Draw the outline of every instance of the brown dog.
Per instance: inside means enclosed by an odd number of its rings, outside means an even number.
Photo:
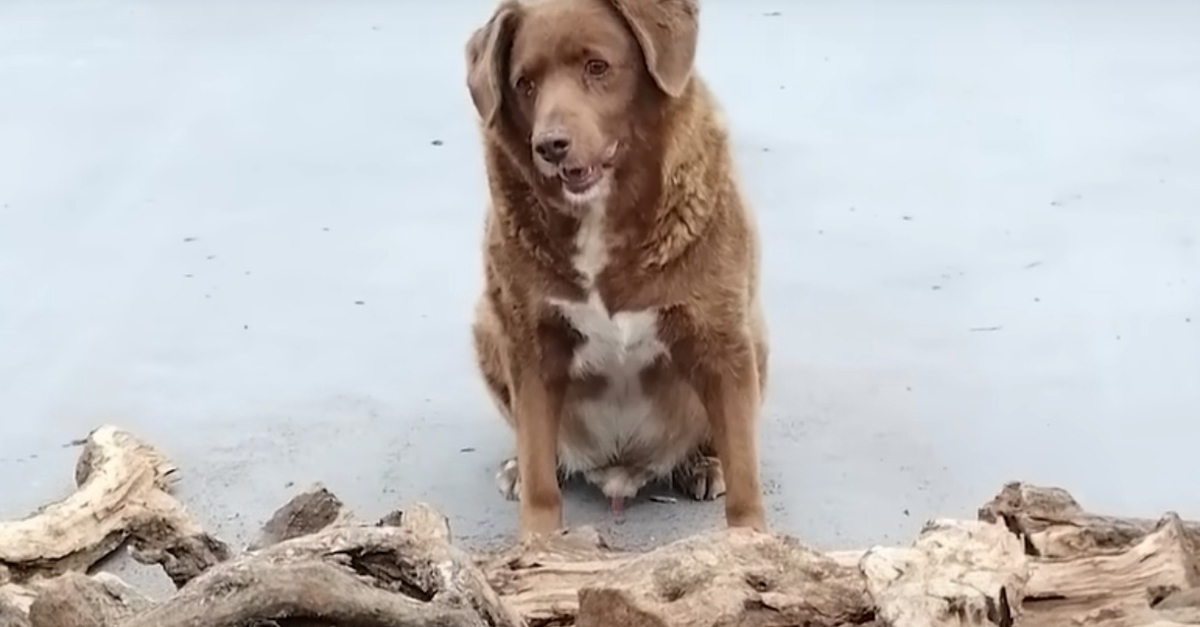
[[[766,377],[766,334],[758,299],[758,245],[754,224],[737,188],[726,133],[713,98],[693,69],[698,30],[698,0],[506,0],[467,43],[468,87],[481,121],[491,202],[484,228],[485,285],[473,329],[477,359],[491,395],[516,432],[517,454],[497,474],[502,492],[519,499],[521,535],[548,533],[562,526],[559,474],[582,473],[618,504],[654,479],[675,477],[697,499],[712,499],[725,493],[728,525],[766,529],[758,472],[757,417]]]

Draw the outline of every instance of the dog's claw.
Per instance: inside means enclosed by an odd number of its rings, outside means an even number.
[[[724,495],[726,490],[723,470],[720,461],[715,457],[704,456],[690,460],[677,472],[676,481],[679,488],[689,496],[698,501],[705,501],[714,500]]]

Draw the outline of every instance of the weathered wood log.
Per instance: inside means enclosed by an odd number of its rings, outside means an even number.
[[[47,582],[40,587],[40,593],[29,608],[29,619],[31,627],[112,627],[140,613],[146,612],[153,607],[153,603],[115,576],[104,573],[91,577],[77,573],[66,573]]]
[[[335,526],[315,534],[292,539],[214,566],[181,589],[174,597],[159,606],[124,623],[119,627],[236,627],[258,620],[309,618],[349,627],[422,626],[472,626],[519,627],[521,620],[504,605],[468,557],[438,537],[430,538],[402,525],[398,527],[378,526]]]
[[[177,469],[157,450],[117,427],[103,426],[89,434],[75,469],[76,493],[43,508],[23,520],[0,523],[0,564],[13,582],[50,577],[68,572],[84,572],[127,540],[132,539],[131,554],[142,563],[160,563],[178,586],[212,564],[230,557],[227,545],[204,532],[182,505],[167,492],[177,478]]]
[[[350,518],[341,500],[321,485],[316,485],[296,496],[274,513],[264,526],[258,539],[247,548],[252,551],[276,544],[283,541],[315,533]]]
[[[1023,538],[1027,554],[1032,556],[1049,558],[1070,557],[1098,552],[1127,549],[1155,531],[1160,521],[1152,519],[1120,517],[1088,513],[1065,489],[1039,486],[1018,482],[1012,482],[1005,485],[999,494],[979,509],[978,516],[980,520],[1003,522],[1012,532]],[[1193,542],[1200,541],[1200,522],[1182,522],[1186,534],[1193,538]]]
[[[307,561],[294,563],[268,564],[251,560],[231,568],[218,568],[204,575],[162,607],[123,623],[120,627],[239,627],[259,621],[296,618],[307,619],[321,618],[335,624],[359,627],[393,627],[397,625],[416,627],[482,627],[486,624],[479,615],[465,607],[455,608],[428,603],[366,583],[349,560]]]
[[[912,546],[821,554],[784,535],[721,530],[689,538],[646,553],[612,550],[594,530],[578,529],[473,560],[453,546],[448,520],[434,509],[419,504],[369,525],[357,523],[336,496],[319,486],[297,496],[275,514],[246,553],[232,558],[228,547],[205,532],[167,491],[178,473],[159,453],[120,430],[106,426],[90,434],[79,463],[76,494],[15,523],[0,523],[0,627],[381,627],[385,625],[529,627],[785,626],[996,627],[1172,627],[1200,623],[1200,523],[1186,522],[1171,514],[1156,522],[1087,513],[1066,491],[1013,483],[979,511],[980,522],[941,520],[928,523]],[[179,588],[172,597],[155,606],[110,576],[81,574],[126,538],[136,559],[161,565]]]
[[[448,546],[452,543],[452,536],[449,519],[432,507],[424,503],[416,503],[406,509],[390,513],[383,518],[377,525],[383,527],[392,526],[402,528],[416,537],[423,538],[431,542],[441,542]]]
[[[27,611],[0,595],[0,627],[32,627],[27,616]]]
[[[47,505],[23,520],[0,523],[0,567],[5,567],[11,580],[18,583],[36,577],[48,577],[67,572],[82,572],[119,547],[136,527],[145,523],[154,513],[147,510],[149,505],[164,503],[156,495],[163,495],[175,477],[176,468],[156,450],[127,433],[111,426],[104,426],[92,432],[85,441],[75,472],[77,491],[60,501]]]
[[[1056,625],[1120,627],[1199,623],[1200,591],[1188,596],[1197,584],[1190,565],[1195,563],[1193,530],[1200,526],[1171,516],[1157,524],[1084,512],[1065,491],[1011,484],[981,512],[981,519],[1006,523],[1002,526],[961,521],[939,521],[927,527],[913,547],[838,552],[826,555],[840,565],[861,570],[878,620],[897,625]],[[611,550],[591,530],[578,530],[550,541],[523,545],[481,561],[491,583],[509,604],[535,627],[571,624],[580,617],[579,599],[612,578],[648,595],[633,576],[619,576],[631,562],[664,558],[674,544],[642,556]],[[1064,555],[1071,546],[1070,557],[1041,558],[1022,541],[1033,541]],[[669,624],[674,609],[655,608],[647,624]],[[1075,537],[1093,540],[1053,545],[1043,540],[1068,536],[1071,529],[1077,530]],[[1014,494],[1028,497],[1023,501],[1013,500]]]
[[[33,627],[114,627],[140,613],[148,612],[153,604],[140,597],[121,582],[102,573],[93,577],[68,573],[37,585],[35,591],[27,588],[27,596],[37,599],[26,606]],[[181,585],[226,558],[214,558],[224,547],[207,543],[208,535],[194,526],[164,525],[153,529],[139,528],[133,551],[143,562],[160,564],[171,578]],[[319,485],[309,491],[299,494],[278,510],[266,524],[256,545],[262,547],[318,531],[346,517],[340,500]],[[309,622],[305,627],[328,626],[326,622]],[[302,622],[292,619],[288,627],[299,627]]]
[[[1002,523],[1021,539],[1031,567],[1023,607],[1022,627],[1092,626],[1115,627],[1143,627],[1151,625],[1200,624],[1200,570],[1196,548],[1200,545],[1200,523],[1184,521],[1172,513],[1157,521],[1101,515],[1085,511],[1066,490],[1012,482],[978,511],[980,519]]]
[[[352,513],[347,510],[341,500],[324,487],[318,484],[294,497],[272,515],[261,531],[258,539],[248,547],[246,551],[257,551],[283,541],[315,533],[339,524],[348,524],[353,518]],[[283,621],[277,621],[264,627],[339,627],[323,620],[303,618],[293,618]],[[398,523],[400,514],[396,514]]]
[[[1019,614],[1029,574],[1029,567],[1019,540],[1000,524],[947,520],[939,520],[927,524],[912,547],[871,549],[861,558],[860,568],[879,616],[887,624],[895,627],[1010,626]]]
[[[232,555],[230,548],[224,542],[209,534],[188,515],[182,504],[164,492],[156,492],[148,495],[144,501],[144,512],[137,524],[130,531],[130,555],[138,562],[149,565],[159,564],[175,585],[181,587],[213,565],[229,559]]]
[[[1197,604],[1197,586],[1200,582],[1196,560],[1196,548],[1182,521],[1176,515],[1168,515],[1161,520],[1154,531],[1128,549],[1035,560],[1027,591],[1028,625],[1051,627],[1062,624],[1133,626],[1164,620],[1200,616]]]
[[[494,588],[533,627],[624,625],[634,626],[715,625],[743,625],[770,626],[807,625],[811,627],[872,625],[875,618],[862,576],[852,560],[836,560],[805,547],[790,537],[734,530],[708,533],[638,555],[612,550],[594,530],[583,528],[527,543],[481,561]]]
[[[33,586],[10,583],[0,584],[0,606],[15,610],[23,614],[27,614],[29,608],[33,601],[37,595],[37,591]],[[5,581],[1,576],[0,581]],[[0,623],[0,627],[3,627],[3,623]]]
[[[494,555],[478,559],[491,585],[510,607],[533,627],[554,627],[574,624],[578,611],[580,589],[634,559],[639,555],[612,550],[601,535],[588,526],[563,532],[557,536],[528,541]]]
[[[232,561],[206,565],[164,605],[152,608],[124,599],[110,590],[112,583],[79,575],[37,584],[42,589],[30,609],[31,627],[136,627],[276,625],[291,627],[370,627],[378,625],[518,627],[520,620],[498,597],[469,557],[450,545],[451,536],[447,518],[422,503],[389,515],[375,526],[349,526],[339,500],[320,487],[293,498],[270,519],[256,545],[261,546]],[[169,537],[170,529],[164,529],[163,544],[181,545]],[[195,538],[193,529],[175,529]]]
[[[833,627],[872,624],[875,618],[862,573],[844,566],[788,537],[740,530],[723,530],[679,541],[628,561],[579,590],[578,627],[621,625],[632,627],[709,626],[737,625]]]
[[[583,529],[511,549],[482,562],[494,588],[533,627],[565,625],[780,625],[841,626],[882,624],[929,627],[945,625],[1010,625],[1019,609],[1028,570],[1018,541],[1001,526],[961,521],[939,521],[928,526],[912,547],[818,554],[788,537],[723,531],[692,538],[639,555],[611,550],[593,530]]]

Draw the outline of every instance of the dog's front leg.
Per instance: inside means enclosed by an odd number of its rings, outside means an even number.
[[[699,393],[709,418],[713,444],[723,468],[726,487],[725,501],[727,526],[732,527],[747,527],[766,532],[765,514],[760,487],[757,431],[760,397],[755,350],[750,338],[739,336],[731,338],[714,338],[689,344],[699,350],[699,354],[693,354],[690,366],[693,384]]]
[[[558,435],[565,388],[553,379],[548,379],[534,369],[520,373],[516,382],[515,409],[518,467],[521,484],[519,499],[520,509],[520,534],[522,538],[553,533],[562,526],[562,499],[557,474]]]

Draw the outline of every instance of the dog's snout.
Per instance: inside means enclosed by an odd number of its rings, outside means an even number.
[[[560,163],[566,158],[571,143],[569,138],[564,132],[555,130],[540,133],[536,139],[534,148],[538,155],[548,163],[556,165]]]

